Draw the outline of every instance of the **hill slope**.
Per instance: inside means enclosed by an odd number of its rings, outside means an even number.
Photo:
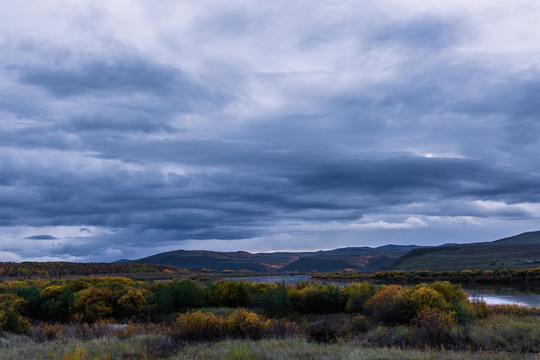
[[[377,270],[391,263],[411,250],[419,247],[416,246],[387,245],[378,248],[362,247],[344,248],[327,251],[307,252],[282,252],[270,253],[228,252],[219,252],[195,250],[196,251],[180,250],[162,253],[135,260],[122,260],[118,262],[132,262],[142,264],[150,264],[173,265],[181,268],[192,269],[199,269],[204,268],[216,270],[240,270],[245,269],[260,272],[292,271],[307,272],[313,270],[323,272],[338,271],[350,268],[356,270]]]
[[[515,268],[540,267],[540,231],[526,233],[490,242],[423,248],[413,250],[406,254],[389,266],[390,269],[403,270],[449,270]]]

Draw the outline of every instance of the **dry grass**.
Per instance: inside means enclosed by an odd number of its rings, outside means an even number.
[[[363,359],[408,360],[414,359],[427,360],[521,360],[538,360],[538,354],[514,354],[479,352],[461,352],[442,350],[414,350],[394,348],[372,348],[357,346],[350,344],[325,344],[311,343],[300,340],[273,340],[251,341],[228,340],[212,344],[184,348],[176,359],[180,360],[189,359],[209,360],[214,359],[236,360],[261,359],[289,360],[296,359],[309,360],[313,359],[342,360],[352,359],[359,360]]]

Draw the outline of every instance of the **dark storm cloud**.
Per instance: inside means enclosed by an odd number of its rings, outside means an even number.
[[[189,241],[224,240],[229,244],[268,241],[270,250],[304,238],[302,248],[340,246],[354,238],[365,240],[364,230],[351,234],[349,229],[375,229],[368,234],[383,242],[390,229],[405,229],[399,241],[429,243],[439,229],[442,237],[450,237],[456,223],[485,230],[458,230],[463,234],[491,234],[486,223],[513,221],[515,230],[536,221],[540,215],[540,170],[533,156],[539,143],[538,106],[540,77],[527,41],[493,45],[488,37],[506,35],[489,26],[508,16],[475,8],[465,12],[461,6],[444,8],[389,4],[355,6],[298,2],[294,4],[255,6],[234,3],[229,6],[182,4],[179,10],[164,4],[150,8],[135,4],[133,12],[104,9],[86,28],[49,20],[66,35],[61,42],[46,32],[45,39],[22,23],[6,24],[2,32],[26,34],[5,42],[0,61],[0,189],[0,225],[12,232],[10,239],[23,239],[24,244],[0,242],[0,250],[25,258],[43,256],[97,260],[148,255],[155,248],[180,248]],[[68,5],[64,18],[92,16]],[[124,27],[128,18],[141,26]],[[520,12],[519,24],[527,22]],[[39,249],[25,245],[34,241]]]
[[[64,97],[81,95],[91,93],[124,91],[129,93],[142,92],[155,93],[159,94],[173,90],[178,90],[178,86],[187,93],[193,92],[198,93],[202,92],[192,82],[188,80],[182,72],[172,67],[162,66],[138,59],[128,58],[124,58],[116,60],[108,61],[98,60],[80,64],[73,69],[67,69],[63,67],[22,67],[18,70],[22,73],[20,78],[22,82],[44,88],[55,96]]]
[[[175,67],[160,64],[148,59],[143,59],[131,54],[125,54],[116,58],[106,60],[98,59],[71,64],[67,61],[59,65],[28,65],[16,66],[12,65],[8,67],[11,71],[17,72],[22,83],[42,88],[55,97],[62,99],[71,97],[92,96],[103,98],[114,96],[134,96],[138,94],[156,99],[158,104],[152,106],[152,100],[148,99],[143,103],[130,103],[127,109],[132,108],[145,109],[159,107],[171,107],[174,112],[191,112],[203,109],[219,107],[232,100],[231,93],[224,90],[220,83],[196,74],[188,74]]]
[[[59,238],[49,235],[33,235],[35,236],[30,236],[25,238],[25,239],[34,240],[54,240]]]
[[[117,119],[100,116],[96,116],[94,117],[85,117],[72,119],[69,123],[60,125],[59,129],[69,132],[75,132],[75,133],[87,131],[102,132],[112,131],[113,132],[120,131],[139,132],[146,133],[165,132],[170,133],[176,131],[174,127],[165,122],[147,118],[134,119],[130,118],[126,119]]]

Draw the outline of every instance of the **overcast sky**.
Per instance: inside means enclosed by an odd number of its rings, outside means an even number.
[[[350,246],[377,246],[389,243],[431,245],[492,240],[540,228],[540,10],[538,1],[423,1],[131,1],[18,1],[0,1],[0,261],[46,260],[105,261],[146,256],[162,251],[185,249],[268,251],[326,249]]]

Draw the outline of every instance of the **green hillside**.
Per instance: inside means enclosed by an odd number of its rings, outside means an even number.
[[[353,269],[359,271],[375,271],[393,262],[411,250],[419,247],[416,246],[387,245],[376,248],[360,247],[342,248],[328,251],[304,252],[251,253],[242,251],[232,252],[219,252],[195,250],[196,251],[180,250],[162,253],[135,260],[121,260],[121,262],[133,262],[141,264],[155,264],[172,265],[190,270],[203,268],[217,270],[250,270],[260,272],[278,272],[282,271],[293,272],[308,272],[314,270],[321,272],[336,271],[347,269]]]
[[[491,242],[423,248],[413,250],[403,256],[387,268],[389,269],[404,270],[448,270],[481,269],[518,268],[538,267],[540,263],[540,231],[525,233]]]

